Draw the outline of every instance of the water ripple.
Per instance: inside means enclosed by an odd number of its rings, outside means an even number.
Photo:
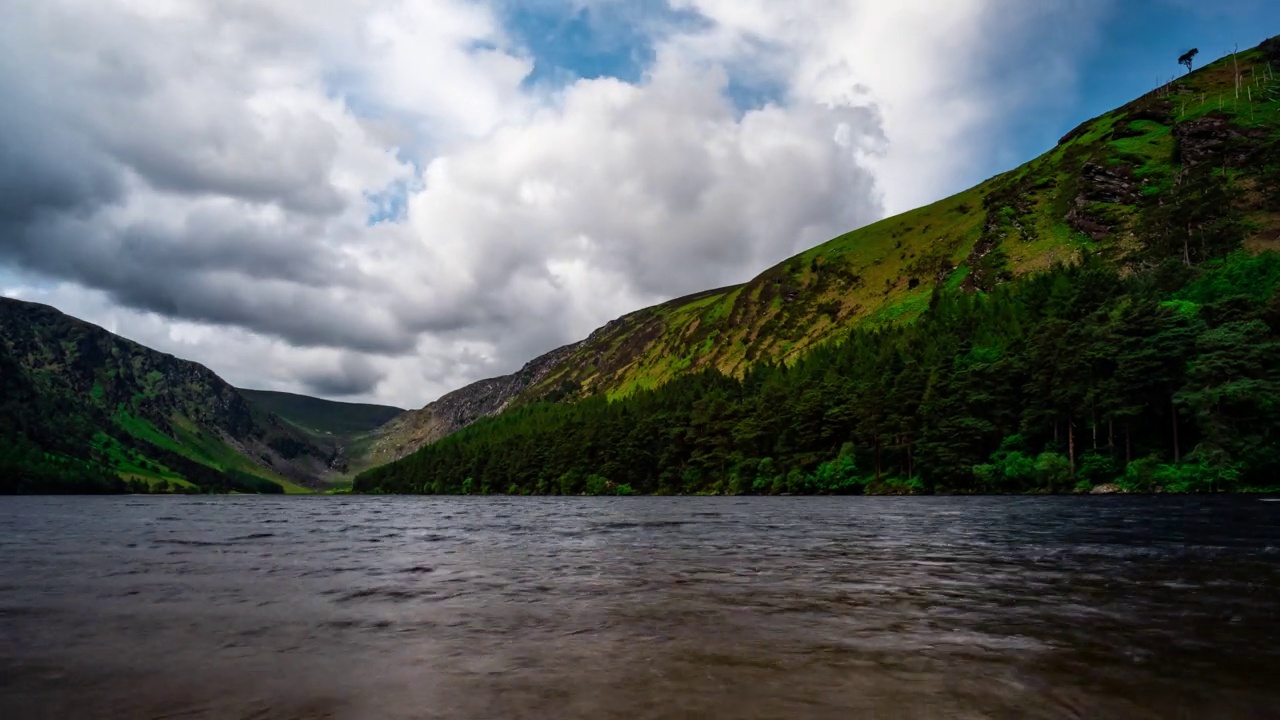
[[[267,498],[0,498],[0,717],[651,718],[681,717],[1050,718],[1273,717],[1280,693],[1268,670],[1280,665],[1280,513],[1252,498]]]

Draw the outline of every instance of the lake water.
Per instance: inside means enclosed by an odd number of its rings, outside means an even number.
[[[1253,498],[579,498],[172,497],[0,498],[0,718],[33,718],[1280,718],[1280,504]]]

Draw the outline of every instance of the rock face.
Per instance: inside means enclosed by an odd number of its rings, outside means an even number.
[[[1091,162],[1084,164],[1080,172],[1081,192],[1079,197],[1085,202],[1098,202],[1118,204],[1134,203],[1138,198],[1139,194],[1138,182],[1135,178],[1133,168],[1126,164],[1121,164],[1106,166]]]
[[[1266,138],[1266,131],[1243,128],[1232,122],[1229,115],[1216,111],[1195,120],[1177,124],[1172,131],[1176,139],[1179,161],[1189,168],[1204,162],[1235,167],[1246,164],[1257,149],[1260,141]]]
[[[469,425],[477,420],[502,413],[524,391],[541,382],[583,343],[579,342],[559,348],[532,360],[517,372],[509,375],[481,380],[445,395],[419,410],[404,413],[379,429],[371,450],[372,462],[379,464],[397,459]]]
[[[1111,483],[1106,483],[1095,486],[1090,490],[1090,494],[1098,495],[1111,494],[1117,494],[1121,492],[1121,488],[1117,484]]]
[[[1096,241],[1109,237],[1115,230],[1112,224],[1091,211],[1095,203],[1119,205],[1134,203],[1140,195],[1132,166],[1125,164],[1106,166],[1090,162],[1082,167],[1078,179],[1079,191],[1064,219],[1069,226]]]

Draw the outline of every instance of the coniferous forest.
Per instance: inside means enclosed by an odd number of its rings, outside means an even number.
[[[366,472],[355,480],[358,492],[567,494],[1006,493],[1085,491],[1111,482],[1124,491],[1212,492],[1280,488],[1280,254],[1239,252],[1192,267],[1182,257],[1126,272],[1091,258],[1004,284],[989,294],[937,291],[924,315],[911,324],[853,331],[844,341],[818,349],[791,366],[758,366],[739,379],[708,370],[617,402],[593,397],[573,404],[538,404],[488,419],[392,464]]]

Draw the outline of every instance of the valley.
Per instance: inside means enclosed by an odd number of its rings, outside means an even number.
[[[767,269],[745,284],[701,292],[630,313],[506,376],[478,381],[414,411],[233,388],[204,367],[151,350],[46,307],[11,299],[0,300],[0,467],[7,492],[315,492],[350,486],[363,491],[568,493],[1063,492],[1105,486],[1137,491],[1245,489],[1267,486],[1275,437],[1252,429],[1276,421],[1276,261],[1280,236],[1280,39],[1219,60],[1075,128],[1042,156],[949,198],[842,235]]]

